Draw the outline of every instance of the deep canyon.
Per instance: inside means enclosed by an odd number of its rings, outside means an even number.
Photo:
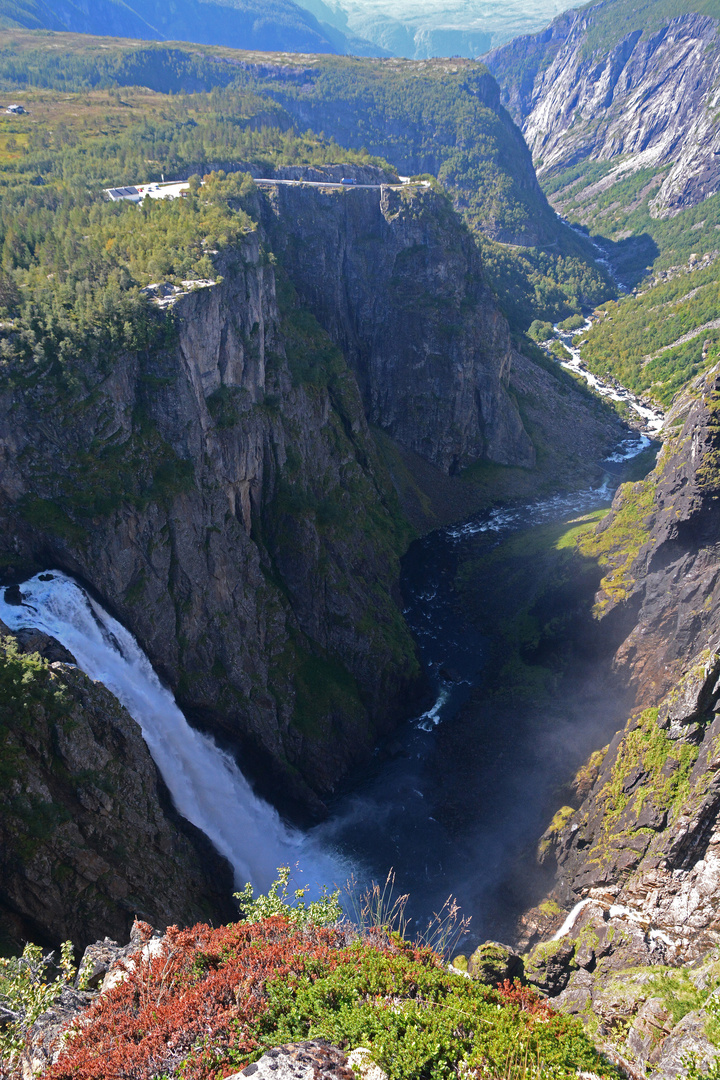
[[[321,1056],[331,1051],[298,1040],[328,1039],[339,1059],[362,1046],[390,1080],[476,1075],[528,1080],[528,1054],[537,1055],[537,1075],[716,1079],[718,1065],[720,590],[720,258],[720,194],[712,152],[719,12],[605,0],[473,61],[255,53],[5,29],[0,76],[23,103],[0,115],[0,886],[0,1058],[25,1073],[94,1080],[102,1069],[140,1077],[217,1080],[281,1043]],[[12,995],[37,978],[22,943],[52,948],[65,941],[92,961],[91,985],[66,972],[39,1009]],[[391,872],[407,923],[364,925],[357,896]],[[451,894],[471,921],[464,939],[429,953],[417,942]],[[329,917],[264,897],[282,866]],[[343,922],[323,890],[353,880]],[[54,1039],[83,1013],[67,1053]],[[119,1007],[123,1036],[106,1018]]]

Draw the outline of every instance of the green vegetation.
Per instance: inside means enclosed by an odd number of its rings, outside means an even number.
[[[710,440],[710,445],[706,448],[702,462],[698,468],[697,475],[700,490],[707,493],[714,493],[720,484],[720,392],[713,389],[705,398],[708,413],[707,430]]]
[[[154,281],[175,283],[216,277],[215,260],[255,227],[244,208],[253,193],[252,181],[241,174],[214,173],[208,184],[175,201],[146,201],[140,209],[129,203],[107,203],[99,186],[149,179],[165,170],[179,169],[181,160],[202,164],[208,153],[250,155],[272,167],[266,159],[321,161],[341,157],[338,147],[319,140],[297,137],[277,129],[247,130],[247,108],[265,108],[256,98],[217,94],[191,101],[170,100],[160,117],[148,118],[144,99],[136,103],[135,121],[115,133],[95,130],[95,118],[83,116],[80,103],[66,97],[64,113],[78,107],[90,130],[64,124],[56,103],[52,138],[43,127],[32,128],[22,158],[8,161],[0,173],[0,315],[6,320],[0,327],[0,362],[27,377],[49,368],[54,376],[66,379],[69,392],[73,389],[73,371],[79,358],[102,358],[106,365],[121,351],[160,347],[172,330],[172,320],[158,318],[141,288]]]
[[[523,328],[539,315],[557,319],[604,300],[614,291],[603,273],[597,269],[589,245],[559,222],[529,178],[532,168],[526,148],[498,108],[496,88],[483,64],[458,59],[417,62],[398,60],[372,61],[343,58],[326,58],[317,64],[317,76],[301,87],[294,83],[260,82],[256,88],[275,97],[289,114],[309,119],[314,129],[334,135],[344,146],[363,147],[392,161],[402,173],[417,174],[432,172],[449,192],[481,244],[487,274],[512,325]]]
[[[589,55],[599,52],[606,52],[634,30],[641,30],[644,37],[649,36],[677,16],[689,12],[695,12],[720,19],[720,3],[716,0],[643,0],[615,0],[610,4],[604,5],[601,16],[591,19],[586,42],[586,51]],[[592,7],[597,0],[590,0],[586,8]]]
[[[203,1080],[241,1069],[273,1046],[320,1037],[348,1052],[359,1047],[394,1080],[443,1080],[465,1072],[502,1077],[506,1080],[536,1080],[548,1076],[570,1080],[581,1068],[605,1080],[619,1078],[617,1070],[592,1048],[579,1020],[556,1012],[534,990],[505,982],[498,989],[449,971],[438,953],[406,940],[383,922],[366,931],[336,920],[337,895],[325,892],[322,899],[306,905],[302,889],[291,903],[288,893],[289,871],[284,870],[267,897],[252,898],[248,890],[245,921],[217,929],[199,925],[190,930],[170,929],[155,956],[139,957],[113,995],[100,995],[47,1072],[47,1080],[94,1080],[128,1071],[141,1080],[156,1076]]]
[[[575,812],[574,808],[569,806],[562,806],[555,814],[552,820],[538,846],[538,855],[541,859],[549,850],[555,837],[563,830]]]
[[[534,320],[531,324],[527,332],[531,339],[537,343],[545,342],[551,339],[554,335],[554,329],[552,323],[546,321]]]
[[[605,572],[600,584],[601,599],[596,602],[595,615],[602,615],[610,605],[627,599],[635,582],[631,574],[633,564],[643,544],[647,542],[650,534],[649,518],[654,509],[655,482],[650,478],[646,480],[620,485],[620,505],[607,517],[600,527],[579,537],[578,547],[581,554],[597,561]]]
[[[569,317],[561,322],[559,325],[560,330],[570,332],[580,329],[585,325],[585,319],[580,315],[575,314]]]
[[[690,743],[672,740],[658,724],[658,709],[647,709],[634,720],[630,721],[616,758],[608,783],[598,796],[599,802],[604,803],[603,830],[606,835],[613,834],[627,807],[630,818],[636,818],[647,801],[668,812],[670,816],[686,802],[690,794],[689,777],[698,755],[698,747]],[[628,777],[638,771],[643,773],[644,781],[637,793],[627,794]]]
[[[202,173],[211,163],[254,162],[264,171],[279,163],[378,162],[366,151],[390,160],[405,173],[438,177],[481,241],[489,278],[513,324],[524,329],[537,315],[558,319],[612,296],[612,285],[595,264],[589,244],[559,223],[531,178],[533,169],[523,142],[498,107],[496,87],[484,66],[473,61],[380,61],[343,57],[309,57],[303,82],[297,79],[297,68],[282,55],[268,72],[266,56],[211,47],[198,50],[152,45],[140,49],[133,43],[62,35],[39,38],[19,31],[9,33],[0,55],[0,85],[14,92],[29,87],[60,91],[89,91],[94,98],[126,103],[126,115],[112,109],[112,126],[122,126],[109,157],[83,145],[83,180],[107,178],[110,165],[122,157],[108,183],[125,183],[174,175],[191,163]],[[39,130],[33,108],[38,89],[23,98],[31,116],[12,120],[12,149],[0,134],[0,156],[16,157],[31,178],[54,168],[47,151],[58,141],[58,127]],[[125,138],[138,93],[159,117]],[[151,103],[147,91],[128,90],[122,100],[116,89],[141,86],[177,97]],[[63,118],[59,131],[78,141],[77,123]],[[24,151],[38,146],[47,152],[34,165],[24,158]],[[292,127],[309,123],[318,135],[301,138]],[[350,149],[339,153],[335,139]],[[53,45],[57,39],[64,45],[61,54]]]
[[[583,358],[593,372],[602,376],[612,375],[637,393],[647,393],[665,408],[694,376],[716,363],[720,355],[720,331],[717,326],[720,289],[720,261],[717,257],[720,225],[720,194],[715,194],[699,204],[670,217],[653,217],[652,206],[667,169],[644,169],[622,175],[603,190],[592,189],[592,185],[611,169],[622,166],[622,158],[608,162],[575,167],[543,179],[543,188],[563,215],[590,233],[607,254],[621,280],[630,285],[638,285],[638,291],[601,307],[601,317],[584,337]],[[653,13],[667,6],[661,3],[653,6]]]
[[[316,737],[324,735],[324,723],[340,718],[358,720],[364,714],[356,681],[340,662],[300,652],[295,677],[295,707],[293,715],[293,723],[303,734]]]
[[[716,260],[709,265],[688,270],[643,290],[636,296],[605,304],[601,309],[601,317],[583,338],[582,355],[589,368],[599,375],[611,374],[636,392],[649,392],[661,405],[668,406],[677,392],[699,373],[713,365],[720,359],[720,328],[717,324],[720,299],[720,261]]]
[[[500,306],[514,329],[523,329],[536,319],[557,321],[574,312],[594,307],[615,295],[616,289],[596,266],[590,251],[571,233],[561,235],[556,246],[549,250],[544,246],[515,247],[497,243],[483,235],[478,235],[487,277],[497,295]]]
[[[294,890],[292,902],[290,902],[289,882],[291,874],[290,867],[286,866],[278,868],[278,877],[271,886],[268,893],[254,897],[254,890],[251,883],[247,883],[241,891],[232,895],[238,900],[243,921],[250,924],[277,916],[285,917],[291,926],[308,927],[314,926],[318,927],[333,926],[341,920],[344,915],[339,901],[340,889],[330,893],[324,885],[319,899],[306,901],[306,897],[310,890],[310,886],[302,886]]]
[[[6,789],[10,781],[16,774],[16,756],[12,743],[12,734],[19,729],[30,731],[35,721],[35,712],[39,707],[43,715],[53,718],[59,717],[68,702],[63,686],[51,670],[48,663],[37,654],[26,655],[20,652],[14,637],[0,638],[0,780]]]
[[[44,954],[40,946],[27,943],[20,957],[0,958],[0,1006],[4,1011],[3,1023],[0,1027],[0,1067],[16,1068],[24,1043],[25,1034],[40,1015],[49,1009],[64,987],[71,985],[77,973],[73,960],[73,942],[67,941],[61,946],[59,966],[54,963],[54,954]]]

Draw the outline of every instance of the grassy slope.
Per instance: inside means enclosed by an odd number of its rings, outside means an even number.
[[[650,205],[664,176],[664,170],[643,169],[606,187],[601,182],[618,161],[583,165],[542,181],[545,192],[566,218],[586,230],[607,254],[620,277],[638,292],[605,306],[606,316],[588,333],[582,357],[597,374],[611,374],[636,391],[648,392],[665,407],[693,376],[717,360],[720,337],[716,328],[707,325],[719,317],[720,261],[714,258],[720,249],[720,192],[671,218],[653,218]],[[677,341],[695,333],[689,340]]]

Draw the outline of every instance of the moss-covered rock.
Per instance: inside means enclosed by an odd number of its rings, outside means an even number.
[[[79,947],[108,934],[124,939],[136,914],[151,918],[160,926],[210,917],[223,921],[232,915],[232,875],[229,865],[216,854],[205,837],[177,814],[136,723],[108,690],[65,662],[49,662],[35,652],[27,654],[0,623],[0,699],[0,951],[12,949],[30,937],[52,943],[69,938]],[[46,638],[51,656],[60,646]]]
[[[535,946],[524,959],[525,977],[528,983],[551,995],[559,994],[566,987],[571,975],[579,966],[575,958],[577,947],[576,942],[566,937],[556,941],[542,942]]]
[[[467,962],[467,971],[480,981],[495,986],[502,984],[505,980],[512,980],[522,976],[523,966],[521,958],[509,947],[500,943],[490,941],[482,944],[474,951]]]

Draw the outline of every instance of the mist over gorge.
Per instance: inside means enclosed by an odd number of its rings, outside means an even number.
[[[0,1060],[8,1077],[227,1077],[292,1066],[330,1077],[367,1060],[389,1080],[474,1076],[714,1077],[717,1067],[718,918],[718,471],[720,196],[712,152],[718,15],[712,5],[606,0],[492,51],[485,62],[424,54],[442,46],[447,8],[422,9],[398,56],[347,55],[359,16],[332,4],[268,9],[241,53],[233,40],[181,44],[195,23],[154,25],[150,12],[111,4],[113,18],[145,18],[142,34],[73,3],[64,13],[26,2],[1,12],[0,184],[0,947]],[[276,52],[260,52],[261,32],[279,35]],[[42,953],[68,939],[60,967]],[[558,14],[525,8],[517,20]]]

